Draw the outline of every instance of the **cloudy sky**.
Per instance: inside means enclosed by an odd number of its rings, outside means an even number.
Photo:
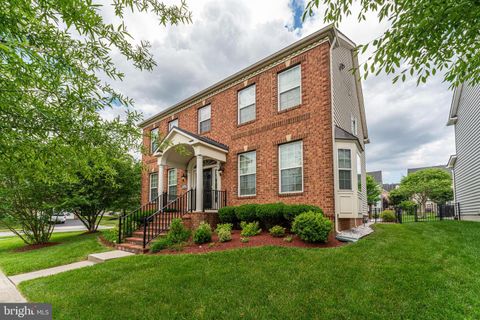
[[[121,70],[126,73],[126,79],[121,83],[113,84],[124,94],[134,99],[138,110],[142,112],[146,118],[282,48],[325,26],[320,13],[303,23],[300,18],[304,4],[301,0],[194,0],[186,0],[193,15],[193,24],[177,26],[159,26],[154,16],[135,14],[127,17],[127,27],[136,40],[149,40],[152,44],[151,50],[158,65],[153,72],[141,72],[136,70],[127,62],[118,57],[115,58]],[[390,77],[381,75],[362,82],[371,144],[367,146],[367,171],[382,170],[384,183],[398,182],[406,172],[406,168],[443,164],[447,162],[450,154],[454,153],[453,128],[445,126],[451,101],[452,93],[440,76],[431,79],[428,83],[417,87],[415,80],[393,84]],[[355,16],[345,19],[338,28],[358,44],[367,42],[382,34],[387,25],[379,23],[372,14],[365,22],[358,23]],[[106,116],[112,116],[116,111],[110,111]],[[167,3],[179,3],[174,0],[168,0]],[[110,15],[106,11],[105,16],[108,21]]]

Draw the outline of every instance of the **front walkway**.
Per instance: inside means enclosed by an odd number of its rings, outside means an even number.
[[[25,298],[20,293],[15,286],[24,281],[30,280],[42,277],[53,275],[64,272],[90,266],[110,260],[133,255],[133,253],[126,252],[119,250],[114,250],[101,253],[91,254],[88,256],[88,260],[51,268],[31,272],[12,276],[8,278],[0,271],[0,303],[9,302],[26,302]]]

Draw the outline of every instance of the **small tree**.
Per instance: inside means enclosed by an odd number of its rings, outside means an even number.
[[[426,203],[429,200],[439,203],[445,203],[445,202],[453,199],[452,182],[450,174],[444,170],[440,169],[425,169],[413,173],[403,178],[400,184],[400,191],[414,200],[420,205],[422,211],[425,211]]]
[[[389,205],[390,204],[394,206],[397,206],[404,201],[408,200],[409,198],[405,191],[399,188],[398,188],[390,191],[388,197],[389,201]]]
[[[368,175],[366,177],[367,200],[367,202],[370,208],[376,203],[380,200],[380,197],[382,190],[380,186],[375,180],[372,176]]]

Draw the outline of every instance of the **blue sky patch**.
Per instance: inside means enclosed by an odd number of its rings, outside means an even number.
[[[297,29],[301,29],[303,25],[302,17],[305,6],[305,1],[303,0],[290,0],[289,7],[291,9],[293,16],[293,24],[290,28],[294,30]]]

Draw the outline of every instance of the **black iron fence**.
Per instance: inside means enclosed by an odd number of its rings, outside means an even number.
[[[460,203],[450,204],[440,204],[430,203],[424,207],[416,206],[407,209],[398,207],[394,209],[394,215],[384,213],[387,210],[381,210],[378,208],[372,208],[370,215],[371,221],[375,223],[379,222],[386,223],[399,223],[422,222],[449,220],[460,220],[462,219]]]

